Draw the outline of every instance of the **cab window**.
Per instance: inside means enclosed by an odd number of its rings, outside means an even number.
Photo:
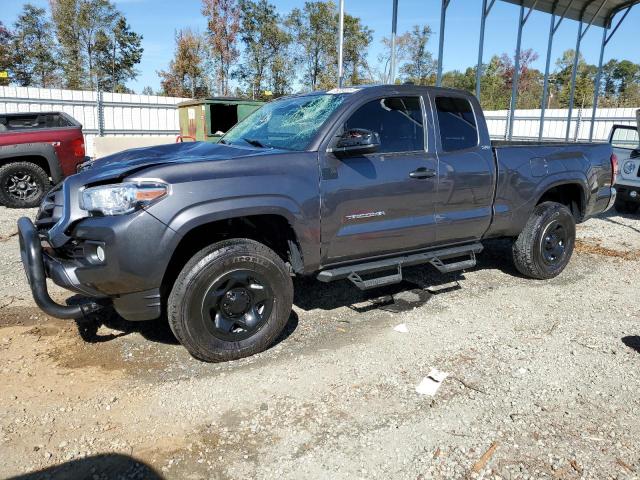
[[[360,107],[345,123],[344,130],[355,129],[365,129],[378,133],[380,140],[379,153],[411,152],[424,150],[424,134],[422,109],[419,97],[388,97],[369,102]]]
[[[466,149],[474,147],[478,145],[478,134],[476,122],[472,107],[470,103],[467,99],[459,97],[446,97],[440,96],[435,99],[440,135],[441,144],[444,151],[448,152]]]

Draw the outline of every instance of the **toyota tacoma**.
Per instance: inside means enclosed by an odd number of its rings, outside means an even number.
[[[165,315],[176,338],[196,358],[210,362],[241,358],[266,349],[282,332],[290,316],[293,298],[292,276],[313,276],[324,282],[347,279],[363,290],[400,282],[406,265],[428,264],[445,273],[474,267],[483,240],[498,237],[513,239],[513,262],[523,276],[546,280],[560,274],[570,260],[575,242],[575,225],[611,207],[615,201],[616,160],[610,144],[506,142],[492,142],[478,100],[464,91],[408,85],[392,85],[337,89],[282,98],[264,105],[230,130],[218,144],[195,142],[136,149],[99,159],[55,187],[42,202],[34,223],[25,216],[18,221],[21,255],[35,301],[48,315],[75,319],[110,304],[126,321],[151,320]],[[47,279],[88,299],[84,304],[55,304],[47,290]]]

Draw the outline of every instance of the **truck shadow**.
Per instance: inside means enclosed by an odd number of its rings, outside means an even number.
[[[638,353],[640,353],[640,336],[634,335],[632,336],[626,336],[621,339],[622,342],[628,347],[634,350]]]
[[[150,466],[139,460],[127,455],[112,453],[107,453],[67,462],[40,470],[8,478],[8,480],[36,480],[43,479],[58,480],[102,478],[138,478],[148,480],[160,480],[164,478]]]

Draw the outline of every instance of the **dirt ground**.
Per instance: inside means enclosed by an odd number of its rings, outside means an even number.
[[[640,216],[620,216],[613,211],[580,226],[576,252],[567,270],[555,280],[541,282],[522,278],[514,271],[505,242],[491,243],[479,258],[479,267],[459,275],[440,276],[427,266],[408,270],[407,281],[392,289],[363,294],[346,282],[325,285],[311,280],[297,280],[295,306],[286,332],[270,350],[242,361],[207,365],[191,358],[162,322],[127,323],[112,315],[102,315],[95,324],[49,319],[34,306],[22,271],[14,225],[18,216],[36,212],[0,211],[0,477],[39,478],[313,479],[544,478],[639,478],[640,470]],[[434,397],[420,396],[414,389],[433,367],[449,373]],[[67,297],[63,290],[51,288],[58,301]],[[406,334],[393,329],[402,322],[408,327]]]

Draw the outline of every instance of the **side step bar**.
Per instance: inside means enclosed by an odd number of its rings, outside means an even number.
[[[471,268],[476,265],[476,254],[481,252],[483,248],[479,242],[471,244],[411,254],[358,264],[338,267],[321,271],[317,276],[319,281],[328,282],[347,278],[359,288],[363,290],[402,282],[402,267],[417,265],[427,263],[431,264],[442,273],[446,273]],[[390,270],[395,270],[397,272],[369,279],[363,279],[362,276]],[[467,257],[457,261],[447,263],[443,261],[461,257]]]

